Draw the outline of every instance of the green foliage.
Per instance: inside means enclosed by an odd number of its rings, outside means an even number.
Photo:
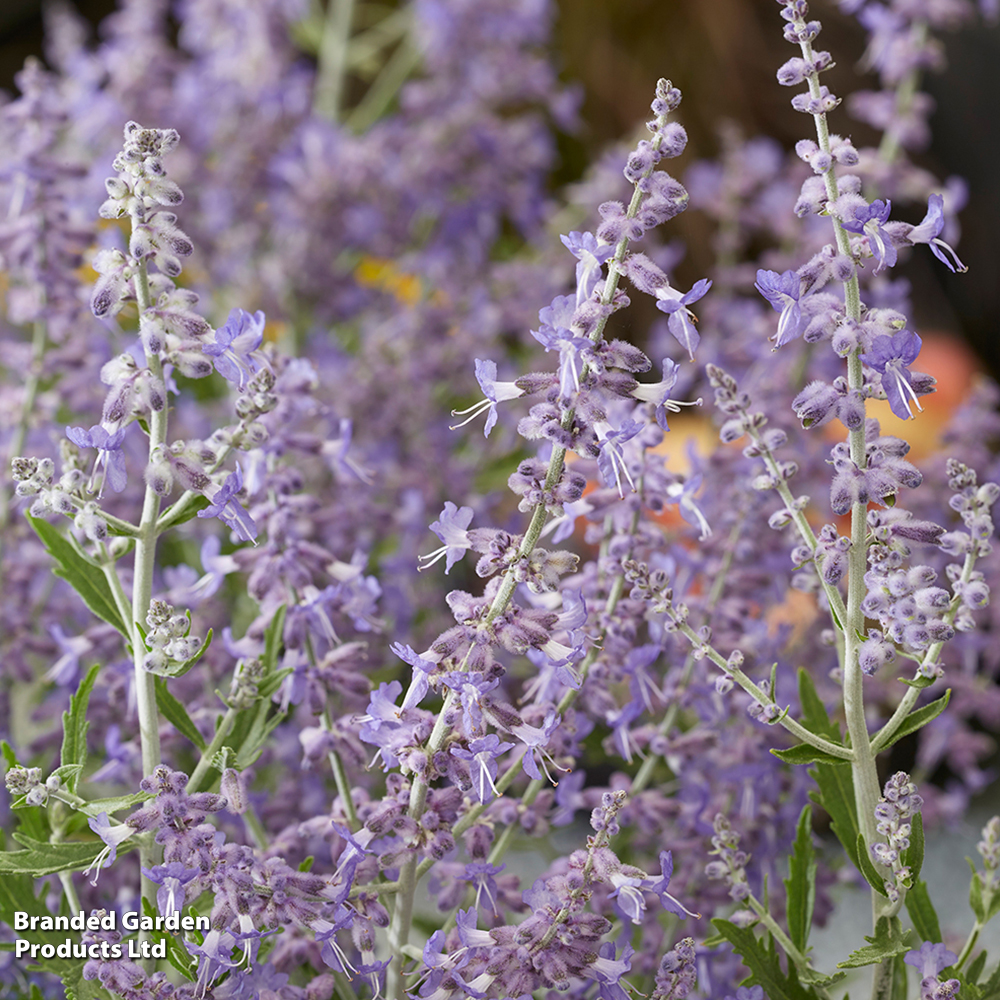
[[[18,831],[13,834],[15,840],[23,846],[25,850],[0,852],[0,875],[21,874],[39,876],[66,871],[81,871],[87,869],[105,848],[103,841],[50,843],[33,839]],[[124,845],[119,850],[127,849]]]
[[[160,677],[154,677],[154,685],[157,705],[159,710],[165,718],[169,720],[179,732],[190,740],[203,753],[208,745],[191,719],[183,704],[168,691],[166,681]]]
[[[192,957],[174,934],[162,931],[153,930],[146,932],[152,942],[166,941],[166,959],[189,981],[195,981],[195,974],[197,967],[197,960]],[[143,913],[147,916],[155,919],[160,914],[148,899],[142,898]]]
[[[910,846],[903,851],[901,857],[903,864],[911,870],[911,883],[916,882],[921,872],[924,858],[925,845],[922,818],[920,813],[916,813],[911,820]]]
[[[86,716],[89,699],[100,667],[94,664],[88,672],[71,698],[69,710],[62,713],[63,735],[60,758],[62,767],[76,767],[71,777],[62,779],[64,784],[70,792],[75,793],[79,779],[79,775],[87,758],[87,744],[86,737],[89,726]]]
[[[906,908],[918,936],[924,941],[935,943],[943,943],[943,938],[937,914],[932,902],[925,881],[916,881],[905,897]]]
[[[731,943],[735,952],[740,955],[744,964],[751,972],[750,983],[762,986],[769,1000],[816,1000],[816,992],[803,986],[796,973],[794,965],[790,963],[788,975],[783,972],[773,940],[765,947],[751,929],[737,927],[734,923],[716,917],[712,922],[719,934]]]
[[[815,898],[815,887],[817,867],[812,840],[812,808],[807,805],[803,809],[798,822],[796,837],[789,860],[789,877],[785,881],[787,919],[790,939],[800,951],[805,952],[811,927]]]
[[[859,833],[857,840],[858,867],[869,885],[883,896],[887,896],[884,884],[884,880],[879,874],[870,858],[863,834]]]
[[[119,612],[110,586],[99,564],[85,553],[71,536],[66,538],[54,525],[29,515],[27,519],[56,564],[53,573],[67,581],[77,592],[91,611],[103,620],[116,628],[127,640],[131,637]]]
[[[806,743],[803,743],[788,749],[770,749],[771,753],[786,763],[794,765],[805,765],[818,762],[834,766],[851,764],[848,760],[836,756]]]
[[[852,952],[848,959],[838,964],[838,968],[855,968],[880,963],[885,960],[915,949],[918,943],[912,930],[908,929],[904,932],[898,917],[889,918],[884,916],[877,920],[874,936],[864,936],[869,944]]]
[[[931,703],[913,712],[904,719],[899,727],[890,737],[883,739],[879,733],[872,742],[872,747],[877,753],[885,750],[904,737],[920,729],[942,713],[947,706],[950,699],[951,689],[948,689],[942,697]]]
[[[819,790],[810,794],[811,799],[828,813],[831,819],[831,828],[853,863],[859,867],[857,841],[860,829],[856,812],[852,774],[850,768],[817,761],[810,772],[817,784]],[[802,711],[801,722],[805,727],[815,734],[839,743],[841,738],[839,727],[831,721],[807,671],[801,667],[798,676],[799,698]]]

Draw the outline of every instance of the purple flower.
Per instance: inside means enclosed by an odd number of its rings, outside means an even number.
[[[735,997],[729,996],[725,1000],[765,1000],[764,988],[758,984],[748,988],[743,986],[738,987],[736,993]]]
[[[165,918],[181,911],[185,903],[186,891],[184,886],[199,875],[198,869],[188,868],[181,862],[174,861],[148,869],[143,868],[142,873],[154,883],[160,886],[157,892],[157,908]]]
[[[656,290],[657,308],[668,315],[668,328],[671,333],[687,351],[692,361],[700,338],[694,326],[695,317],[687,306],[703,297],[712,285],[710,279],[701,279],[687,292],[682,294],[672,287],[668,283]]]
[[[476,358],[475,363],[476,377],[486,398],[465,409],[452,411],[452,416],[467,415],[466,420],[449,428],[453,430],[463,426],[484,412],[487,414],[483,436],[488,437],[497,420],[496,405],[501,402],[520,397],[524,393],[515,382],[500,382],[496,380],[497,372],[496,364],[491,360],[483,360]]]
[[[498,890],[494,876],[504,870],[505,865],[495,866],[487,862],[473,862],[465,865],[465,874],[458,876],[458,879],[470,882],[476,890],[476,909],[480,904],[481,897],[484,892],[489,900],[494,914],[497,914],[496,895]]]
[[[599,955],[590,966],[590,970],[600,985],[598,995],[601,1000],[627,1000],[628,995],[620,985],[620,980],[631,968],[631,959],[635,952],[631,945],[626,944],[619,959],[615,960],[615,945],[611,942],[606,942],[600,946]]]
[[[228,475],[223,484],[210,499],[212,501],[208,507],[198,512],[200,518],[217,517],[225,523],[242,541],[255,541],[258,531],[256,524],[235,498],[243,486],[243,477],[241,468],[238,464],[236,470]]]
[[[215,342],[203,346],[204,353],[213,358],[216,371],[229,381],[237,384],[238,388],[242,391],[250,379],[260,368],[258,361],[250,355],[262,344],[265,316],[261,310],[252,315],[240,308],[233,308],[224,326],[215,331]]]
[[[452,755],[468,762],[474,791],[480,803],[487,803],[498,793],[495,784],[498,771],[497,758],[514,747],[514,743],[501,743],[497,734],[490,734],[485,737],[471,740],[468,749],[453,747],[450,751]]]
[[[661,851],[659,857],[661,868],[661,877],[648,883],[645,888],[659,896],[662,906],[669,911],[684,919],[689,915],[700,919],[700,914],[688,910],[672,895],[667,891],[673,871],[672,851]]]
[[[473,509],[465,506],[458,508],[452,501],[446,501],[438,520],[431,523],[430,528],[444,544],[432,552],[420,557],[422,564],[419,569],[426,569],[444,557],[446,561],[445,572],[448,573],[452,567],[465,553],[472,543],[467,530],[474,514]]]
[[[568,237],[563,234],[560,238],[565,247],[571,251],[578,260],[576,268],[577,291],[576,304],[580,305],[591,297],[602,275],[602,266],[614,253],[615,247],[612,243],[600,244],[592,233],[572,231]]]
[[[939,194],[930,194],[928,201],[928,211],[920,224],[911,228],[905,237],[912,245],[927,244],[934,255],[953,271],[967,272],[968,268],[961,261],[952,247],[938,238],[945,225],[943,205],[943,197]],[[954,261],[949,260],[941,248],[948,251]]]
[[[870,205],[855,206],[853,210],[854,217],[841,223],[843,229],[867,236],[870,248],[878,263],[875,269],[876,274],[885,268],[895,266],[897,259],[897,250],[889,234],[885,228],[891,209],[891,201],[874,200]]]
[[[680,412],[681,407],[685,405],[697,405],[697,403],[683,403],[669,399],[669,392],[676,382],[680,365],[665,357],[662,361],[663,378],[660,382],[648,384],[638,384],[631,394],[635,398],[645,402],[654,404],[654,414],[658,425],[664,430],[669,430],[666,412]]]
[[[622,424],[620,428],[615,429],[606,421],[596,421],[593,427],[599,442],[598,468],[607,486],[615,485],[620,497],[624,496],[622,481],[622,474],[634,492],[635,486],[625,462],[622,445],[633,438],[642,430],[642,426],[635,420],[628,418]]]
[[[133,828],[123,823],[119,824],[110,822],[107,812],[102,812],[98,816],[88,818],[88,824],[93,832],[97,834],[105,843],[105,848],[83,873],[87,874],[94,869],[95,874],[92,884],[96,885],[100,867],[109,868],[115,862],[117,854],[117,847],[136,832]]]
[[[937,977],[943,969],[953,965],[957,960],[957,955],[951,951],[942,943],[923,942],[920,949],[908,952],[904,958],[904,963],[919,969],[922,978]]]
[[[111,434],[102,425],[94,425],[88,431],[78,427],[66,427],[66,436],[79,447],[98,449],[99,453],[94,472],[94,476],[102,462],[105,466],[105,481],[115,493],[123,492],[127,484],[127,473],[122,445],[127,427],[120,427]],[[99,496],[103,493],[103,484]]]
[[[805,327],[802,311],[799,304],[801,281],[797,273],[791,269],[780,274],[774,271],[762,269],[757,271],[756,289],[780,314],[778,329],[774,339],[776,348],[781,347],[802,334]]]
[[[879,335],[873,339],[871,350],[859,356],[862,361],[882,375],[882,386],[894,414],[902,419],[912,418],[911,402],[921,409],[914,390],[908,366],[916,360],[921,347],[921,338],[916,334],[907,330],[903,330],[893,336]]]

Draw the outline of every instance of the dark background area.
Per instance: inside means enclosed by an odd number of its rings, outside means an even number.
[[[648,103],[658,77],[667,75],[686,95],[679,116],[692,139],[677,172],[694,159],[715,155],[719,123],[727,119],[738,122],[745,135],[769,134],[789,147],[809,133],[807,119],[789,108],[790,90],[776,85],[775,69],[795,52],[782,38],[779,11],[774,0],[559,0],[555,38],[562,77],[583,84],[582,132],[561,142],[562,162],[556,181],[577,179],[591,158],[609,143],[635,134],[636,124],[648,117]],[[942,75],[928,74],[922,87],[934,96],[938,108],[932,119],[933,145],[916,159],[943,179],[957,173],[969,182],[969,205],[961,215],[963,233],[958,252],[971,270],[954,276],[927,253],[914,254],[902,272],[912,282],[917,327],[942,329],[965,337],[995,377],[1000,377],[1000,95],[1000,27],[979,23],[945,36],[948,68]],[[859,24],[831,2],[814,2],[812,14],[824,21],[819,46],[832,52],[839,65],[823,79],[841,97],[858,88],[878,85],[871,73],[859,79],[855,70],[865,50],[865,35]],[[43,55],[42,0],[0,0],[0,87],[13,91],[13,77],[29,54]],[[852,122],[840,108],[831,115],[832,130],[851,135],[857,145],[876,141],[868,128]],[[95,26],[116,7],[114,0],[78,0],[72,5]],[[696,277],[709,266],[709,248],[689,238],[688,263]]]

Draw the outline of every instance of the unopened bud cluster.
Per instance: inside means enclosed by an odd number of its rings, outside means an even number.
[[[900,888],[910,888],[911,870],[903,863],[902,854],[910,845],[911,819],[920,812],[923,801],[914,784],[905,772],[900,771],[891,777],[884,786],[884,794],[874,809],[878,833],[886,838],[886,842],[873,844],[871,848],[872,859],[892,871],[892,878],[884,880],[886,893],[891,902],[896,903],[900,897]]]
[[[9,769],[5,776],[6,788],[15,796],[25,795],[26,804],[30,806],[38,806],[45,805],[50,794],[58,791],[62,787],[62,782],[58,775],[50,775],[48,779],[42,781],[42,772],[40,768],[27,768],[16,766]]]
[[[751,894],[746,875],[745,868],[750,859],[750,855],[739,849],[740,836],[732,828],[725,816],[720,813],[715,818],[713,825],[714,833],[712,839],[713,850],[709,853],[719,856],[720,860],[711,862],[706,866],[705,873],[709,879],[724,880],[729,887],[729,895],[735,900],[743,900]]]
[[[190,636],[191,623],[189,614],[176,614],[172,606],[161,600],[152,600],[146,619],[148,630],[145,639],[146,644],[149,649],[143,661],[144,668],[152,672],[160,672],[166,669],[173,663],[182,663],[195,655],[201,646],[201,639]]]

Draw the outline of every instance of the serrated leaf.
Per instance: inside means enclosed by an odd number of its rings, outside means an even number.
[[[907,893],[905,899],[906,908],[918,936],[924,941],[934,943],[943,943],[943,938],[937,914],[932,902],[925,882],[917,881]]]
[[[28,850],[0,852],[0,874],[30,874],[38,877],[65,871],[83,871],[93,862],[105,847],[102,841],[83,843],[78,842],[50,844],[34,840],[15,831],[14,838]]]
[[[968,982],[972,984],[977,984],[987,960],[987,952],[983,949],[972,962],[966,971],[965,976]]]
[[[857,855],[857,839],[860,829],[857,817],[851,768],[817,762],[810,773],[816,781],[819,790],[809,796],[829,814],[831,821],[831,828],[855,866],[859,866]],[[830,720],[826,708],[815,689],[812,679],[804,668],[800,668],[798,675],[799,698],[802,711],[801,723],[815,734],[841,743],[839,727]]]
[[[844,765],[849,765],[850,761],[835,756],[823,750],[806,743],[802,743],[787,749],[771,749],[769,752],[786,763],[794,765],[806,765],[819,762],[833,766]]]
[[[931,703],[913,712],[905,718],[897,730],[889,739],[884,741],[880,739],[878,733],[872,742],[874,752],[880,752],[890,747],[904,737],[920,729],[931,721],[944,711],[950,699],[951,689],[948,689],[942,697]]]
[[[937,678],[932,678],[920,675],[915,678],[909,679],[902,677],[897,678],[898,681],[910,687],[918,689],[923,689],[932,685],[939,679]]]
[[[202,752],[206,751],[207,745],[200,732],[191,719],[183,704],[170,694],[165,681],[159,677],[155,677],[154,682],[156,700],[159,711],[171,722],[180,733],[186,737]]]
[[[890,919],[883,916],[878,919],[874,935],[864,937],[869,944],[852,952],[848,959],[838,964],[837,968],[859,968],[867,965],[876,964],[900,954],[915,949],[914,935],[912,930],[908,929],[904,932],[897,917]]]
[[[998,1000],[1000,997],[1000,964],[999,964],[988,980],[980,985],[980,989],[982,994],[981,1000]]]
[[[131,808],[154,797],[155,793],[141,792],[126,795],[107,797],[91,800],[81,806],[76,807],[79,812],[86,816],[96,817],[103,812],[109,815],[122,810]]]
[[[263,664],[265,668],[265,674],[275,670],[277,665],[277,660],[283,644],[283,630],[286,613],[286,605],[283,604],[279,606],[265,632],[265,647],[263,659]]]
[[[261,699],[265,699],[270,697],[278,690],[285,679],[288,675],[294,672],[293,668],[284,668],[272,673],[258,685],[258,693]]]
[[[974,864],[971,859],[967,857],[966,859],[972,871],[972,876],[970,886],[970,907],[978,922],[983,925],[986,921],[986,910],[983,899],[982,888],[982,882]]]
[[[183,676],[190,671],[206,652],[211,643],[213,636],[213,631],[210,627],[204,641],[193,656],[186,660],[172,664],[161,669],[153,669],[148,672],[158,677],[178,677]]]
[[[856,844],[856,849],[858,857],[858,866],[869,885],[883,896],[887,896],[884,884],[884,880],[879,874],[869,856],[867,846],[863,834],[859,833]]]
[[[130,638],[128,630],[118,610],[110,585],[96,562],[85,555],[78,547],[74,545],[53,525],[44,520],[27,515],[27,519],[56,564],[53,573],[67,581],[80,596],[86,605],[94,614],[117,629],[126,640]]]
[[[841,981],[847,977],[847,973],[842,971],[827,975],[819,972],[813,969],[801,970],[799,974],[802,982],[807,985],[825,989]]]
[[[750,928],[741,928],[726,920],[715,918],[712,922],[719,934],[731,943],[734,949],[741,957],[745,966],[750,970],[752,983],[761,986],[769,1000],[815,1000],[815,995],[803,987],[795,974],[793,965],[789,976],[782,971],[779,958],[774,948],[766,949]]]
[[[902,863],[910,869],[912,882],[916,882],[921,872],[924,859],[925,847],[923,826],[921,814],[916,812],[911,821],[910,846],[903,851],[901,857]]]
[[[148,932],[152,941],[166,941],[166,959],[189,981],[195,981],[195,970],[198,964],[179,941],[174,934],[153,930]],[[142,898],[142,904],[144,915],[155,919],[160,915],[148,899]]]
[[[89,726],[86,716],[89,699],[100,667],[94,664],[79,685],[75,694],[71,697],[69,710],[63,713],[63,736],[60,759],[62,767],[77,765],[79,769],[69,781],[64,781],[69,791],[75,794],[80,774],[87,757],[87,733]]]
[[[789,860],[789,878],[784,881],[786,892],[786,907],[789,935],[793,943],[801,952],[805,952],[811,927],[815,898],[815,885],[817,868],[812,840],[812,809],[808,805],[803,808],[798,821],[796,837]]]

